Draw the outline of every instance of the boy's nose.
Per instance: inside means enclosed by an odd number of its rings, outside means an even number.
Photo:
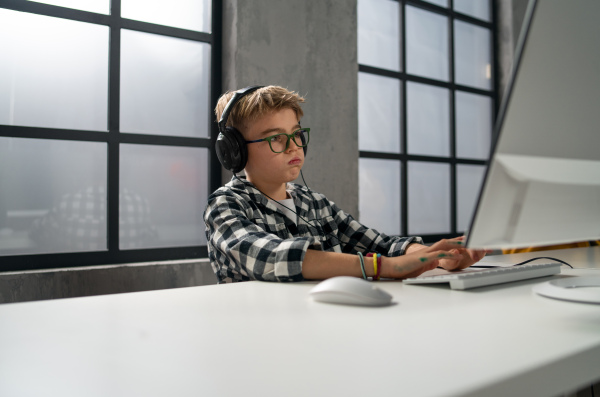
[[[285,152],[288,153],[290,153],[299,149],[302,149],[296,145],[293,141],[294,140],[290,140],[288,147]]]

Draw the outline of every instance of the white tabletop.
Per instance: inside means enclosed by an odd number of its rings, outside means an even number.
[[[445,286],[417,286],[385,281],[377,284],[393,295],[395,304],[381,309],[324,304],[312,301],[307,294],[315,283],[284,284],[253,282],[48,301],[0,305],[0,396],[276,396],[550,396],[577,389],[600,379],[600,305],[572,303],[535,296],[530,287],[549,278],[456,292]],[[584,274],[600,274],[598,269],[564,269],[561,277]],[[599,249],[587,249],[595,255]]]

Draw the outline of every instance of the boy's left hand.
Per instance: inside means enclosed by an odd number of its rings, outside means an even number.
[[[449,244],[457,246],[449,251],[454,254],[459,254],[458,259],[439,259],[439,266],[447,270],[460,270],[469,267],[482,259],[489,251],[468,249],[463,247],[464,241],[464,235],[453,239],[443,240],[432,245],[432,248],[438,245],[444,245],[446,248]],[[409,247],[411,252],[425,248],[426,246],[418,244],[411,244]]]

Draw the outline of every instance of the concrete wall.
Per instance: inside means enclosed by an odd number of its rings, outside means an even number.
[[[356,0],[314,0],[292,1],[264,0],[224,0],[223,49],[223,90],[239,89],[249,85],[279,85],[298,92],[305,97],[303,125],[311,128],[311,140],[303,172],[309,188],[324,194],[349,213],[358,214],[358,172],[357,31]],[[224,179],[228,182],[231,174],[226,173]]]
[[[496,6],[496,12],[498,19],[497,42],[498,51],[499,83],[499,96],[501,99],[504,95],[505,89],[509,79],[513,64],[516,46],[518,42],[521,29],[528,5],[529,1],[519,0],[498,0]]]
[[[207,259],[194,260],[102,266],[44,270],[21,272],[8,272],[0,273],[0,303],[6,303],[87,296],[141,291],[207,285],[216,283],[216,278]]]

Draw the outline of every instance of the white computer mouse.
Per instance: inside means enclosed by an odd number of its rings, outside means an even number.
[[[337,276],[323,281],[316,285],[309,293],[312,298],[316,301],[330,303],[353,305],[374,306],[382,306],[389,305],[392,299],[392,295],[375,286],[370,282],[360,278],[345,276]]]

